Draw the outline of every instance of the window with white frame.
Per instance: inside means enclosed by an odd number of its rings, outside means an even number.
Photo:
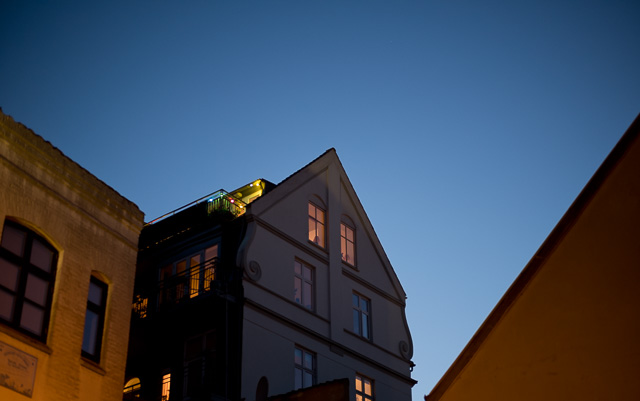
[[[352,295],[353,321],[353,331],[357,334],[367,339],[371,339],[370,326],[370,300],[367,298],[354,292]]]
[[[315,354],[300,347],[296,346],[294,352],[294,389],[297,390],[297,389],[309,387],[315,384],[316,380]]]
[[[309,202],[308,212],[309,214],[308,226],[309,229],[308,240],[323,248],[325,247],[325,211],[311,202]]]
[[[47,336],[58,255],[57,250],[43,238],[31,230],[17,223],[7,220],[4,225],[0,245],[0,321],[26,334],[44,342]]]
[[[341,244],[341,256],[343,261],[355,267],[355,241],[354,230],[343,222],[340,226]]]
[[[296,260],[294,263],[294,298],[295,302],[310,310],[313,310],[313,296],[314,298],[313,290],[314,286],[313,277],[313,269],[310,267]]]
[[[82,349],[82,356],[90,359],[96,362],[100,362],[100,357],[102,345],[102,340],[104,329],[104,324],[106,312],[107,297],[108,285],[97,278],[92,276],[90,281],[85,320]]]
[[[356,401],[373,401],[374,399],[373,381],[367,377],[357,374],[356,373],[355,381],[355,385]]]

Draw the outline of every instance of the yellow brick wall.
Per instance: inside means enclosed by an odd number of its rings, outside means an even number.
[[[46,141],[0,112],[0,228],[7,217],[14,219],[46,238],[59,252],[49,331],[46,344],[34,340],[0,323],[0,341],[37,358],[37,366],[32,400],[121,400],[126,358],[138,236],[143,223],[143,214],[136,206],[68,158]],[[99,366],[80,357],[89,282],[92,272],[99,272],[99,277],[109,285],[101,361]],[[0,400],[26,400],[25,396],[0,385]]]

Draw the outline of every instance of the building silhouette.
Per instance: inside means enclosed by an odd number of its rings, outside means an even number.
[[[136,206],[61,153],[48,142],[0,111],[0,400],[112,400],[121,398],[126,356],[138,238],[143,222],[143,214]]]
[[[640,117],[638,117],[618,143],[554,229],[449,369],[425,399],[429,401],[468,400],[480,401],[521,400],[640,400],[640,235]]]
[[[146,225],[141,232],[127,371],[126,399],[157,400],[264,400],[273,396],[317,399],[319,390],[303,391],[325,383],[326,389],[339,393],[346,379],[350,400],[411,400],[412,341],[405,317],[405,293],[333,148],[322,155],[277,185],[261,179],[230,192],[220,190]]]

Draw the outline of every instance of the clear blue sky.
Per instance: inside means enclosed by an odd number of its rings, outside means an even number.
[[[246,0],[89,2],[4,0],[0,4],[0,107],[139,206],[149,220],[219,188],[231,190],[259,177],[277,183],[328,149],[334,146],[408,295],[408,318],[415,346],[414,401],[430,391],[528,261],[640,110],[640,4],[636,1],[481,1]]]

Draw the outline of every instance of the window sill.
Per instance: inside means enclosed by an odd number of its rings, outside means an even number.
[[[342,261],[343,266],[349,267],[350,268],[355,271],[359,272],[360,271],[356,265],[353,265],[343,260]]]
[[[345,332],[363,341],[374,344],[371,338],[368,338],[358,334],[350,330],[346,329],[344,329]]]
[[[320,250],[325,253],[329,253],[328,252],[326,248],[326,247],[321,246],[318,244],[312,241],[308,240],[309,245],[310,244],[317,249]]]
[[[82,366],[91,370],[105,377],[106,373],[106,372],[99,364],[84,357],[81,357],[81,362]]]
[[[52,349],[46,344],[11,327],[3,324],[0,327],[0,331],[19,341],[48,354],[52,354]]]

